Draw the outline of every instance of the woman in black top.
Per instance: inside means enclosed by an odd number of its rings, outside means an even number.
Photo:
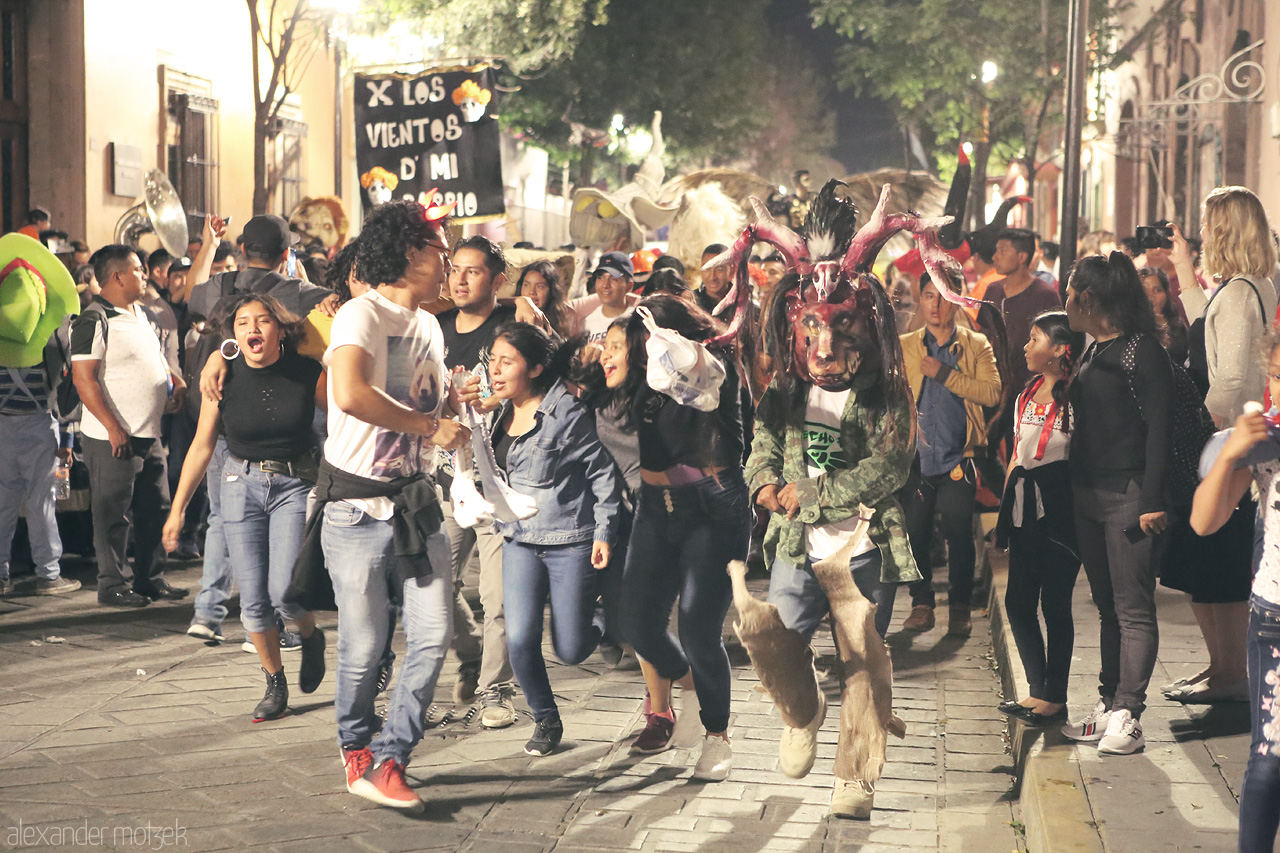
[[[1072,271],[1067,290],[1066,310],[1073,329],[1091,335],[1095,341],[1085,352],[1070,387],[1070,402],[1075,421],[1069,455],[1079,550],[1101,620],[1101,672],[1098,704],[1081,722],[1064,726],[1063,733],[1074,740],[1098,743],[1099,752],[1128,755],[1144,746],[1140,717],[1156,657],[1158,639],[1154,595],[1159,538],[1167,526],[1166,471],[1170,456],[1174,385],[1171,363],[1157,336],[1155,316],[1131,259],[1115,251],[1109,257],[1093,256],[1081,259]]]
[[[186,506],[208,467],[220,429],[230,450],[222,472],[222,513],[233,570],[241,593],[241,619],[267,676],[267,693],[254,711],[254,722],[280,717],[287,707],[288,689],[281,662],[276,611],[295,622],[303,639],[299,686],[305,694],[315,691],[324,675],[324,638],[311,613],[282,601],[303,538],[307,497],[313,483],[318,460],[311,425],[317,403],[324,405],[325,374],[319,363],[296,353],[302,324],[268,294],[245,293],[234,300],[220,319],[224,335],[235,337],[222,345],[227,367],[219,406],[202,406],[196,434],[184,464],[163,535],[166,549],[175,548]]]
[[[1186,364],[1189,351],[1189,330],[1170,297],[1170,286],[1167,274],[1161,269],[1154,267],[1145,267],[1139,270],[1139,275],[1155,314],[1157,333],[1172,362],[1179,365]]]
[[[752,519],[742,468],[744,438],[741,408],[741,384],[731,349],[709,349],[698,344],[698,361],[681,379],[716,361],[724,371],[717,388],[687,405],[677,400],[688,395],[654,389],[656,340],[645,327],[649,311],[656,326],[694,342],[708,341],[719,332],[719,324],[705,312],[676,297],[664,294],[645,298],[626,326],[628,390],[620,395],[637,428],[641,472],[638,505],[623,577],[622,633],[639,655],[653,665],[648,725],[632,750],[656,753],[684,740],[689,725],[702,739],[702,752],[694,772],[695,779],[722,780],[727,776],[732,757],[726,733],[730,701],[730,667],[721,634],[731,598],[727,563],[746,559]],[[669,701],[672,682],[684,687],[680,721],[672,720]],[[679,598],[679,644],[667,630],[672,607]],[[606,358],[606,377],[612,375]]]

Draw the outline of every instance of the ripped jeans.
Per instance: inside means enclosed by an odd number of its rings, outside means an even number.
[[[1240,797],[1239,824],[1239,853],[1271,853],[1280,822],[1280,606],[1253,595],[1251,599],[1247,649],[1252,736],[1249,756]]]

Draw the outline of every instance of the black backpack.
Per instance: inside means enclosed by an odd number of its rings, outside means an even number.
[[[1166,492],[1174,507],[1189,507],[1199,484],[1198,466],[1203,449],[1216,430],[1212,417],[1205,406],[1198,387],[1187,370],[1170,359],[1169,363],[1173,374],[1174,395],[1172,400],[1170,466],[1166,482]],[[1138,400],[1135,385],[1137,348],[1143,335],[1134,335],[1129,338],[1122,353],[1122,364],[1132,395]]]
[[[76,413],[81,404],[81,399],[73,381],[72,364],[69,354],[69,347],[65,345],[61,336],[61,326],[51,337],[52,347],[47,346],[45,353],[45,368],[50,387],[53,391],[59,420],[64,423],[73,420],[78,420]],[[104,309],[97,302],[91,302],[83,310],[78,318],[71,318],[77,322],[95,322],[101,325],[104,346],[106,344],[109,327],[108,319]],[[66,327],[70,338],[70,326]]]

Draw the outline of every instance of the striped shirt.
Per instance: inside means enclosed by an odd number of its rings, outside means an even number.
[[[26,415],[49,412],[49,396],[43,364],[24,368],[0,367],[0,415]]]

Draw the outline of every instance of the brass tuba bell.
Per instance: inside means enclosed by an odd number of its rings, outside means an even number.
[[[174,188],[162,170],[152,169],[145,174],[143,200],[127,210],[118,221],[115,228],[115,242],[137,248],[142,234],[155,233],[164,249],[176,258],[184,256],[187,251],[189,236],[186,214]]]

